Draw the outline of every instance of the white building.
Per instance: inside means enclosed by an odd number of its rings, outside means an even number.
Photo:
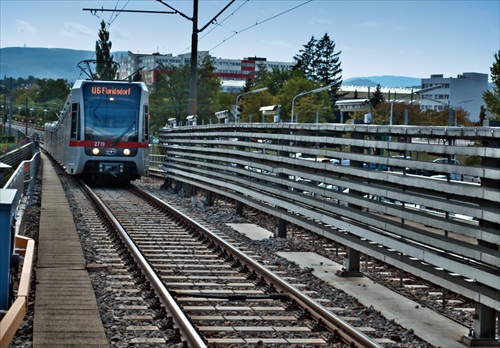
[[[431,75],[430,78],[422,79],[422,88],[431,87],[437,85],[443,86],[433,90],[420,96],[420,111],[431,110],[441,111],[450,107],[453,109],[461,108],[469,113],[469,119],[474,122],[479,121],[480,108],[484,103],[482,96],[484,92],[488,89],[488,74],[468,72],[459,75],[455,78],[450,77],[446,78],[441,75]]]
[[[286,69],[291,69],[295,63],[289,62],[281,62],[269,61],[265,58],[257,57],[249,57],[241,59],[227,59],[211,57],[208,51],[199,51],[197,61],[201,62],[206,56],[210,57],[216,76],[223,82],[223,90],[228,91],[240,91],[243,87],[247,79],[253,79],[260,70],[264,70],[271,71],[275,68]],[[171,54],[141,54],[133,53],[129,51],[127,55],[120,57],[119,79],[123,80],[141,68],[142,80],[148,84],[152,84],[156,82],[158,74],[164,73],[160,66],[180,66],[189,65],[191,61],[191,53],[174,56]]]

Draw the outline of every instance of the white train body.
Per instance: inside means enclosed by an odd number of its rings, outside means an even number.
[[[52,157],[60,163],[68,174],[84,176],[93,179],[118,179],[128,181],[137,179],[148,174],[149,162],[149,95],[146,85],[141,82],[105,81],[77,80],[74,85],[66,101],[58,121],[45,124],[45,147]]]

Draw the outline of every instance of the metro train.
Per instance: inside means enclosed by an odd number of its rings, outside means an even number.
[[[68,174],[82,177],[92,181],[108,180],[128,182],[149,174],[149,91],[143,82],[85,80],[77,80],[74,84],[57,121],[45,124],[44,135],[45,148],[50,154],[64,169]]]

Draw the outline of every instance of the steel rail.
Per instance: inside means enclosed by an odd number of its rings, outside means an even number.
[[[130,237],[105,204],[88,185],[80,181],[81,186],[116,230],[141,269],[145,276],[149,281],[167,310],[168,313],[172,316],[174,323],[179,329],[182,335],[186,340],[189,347],[198,348],[206,348],[207,346],[196,330],[191,324],[181,309],[177,304],[166,288],[161,280]]]
[[[358,331],[353,327],[306,295],[246,255],[192,219],[161,199],[151,194],[134,187],[130,190],[139,196],[146,197],[154,202],[158,205],[164,207],[175,214],[181,219],[188,222],[193,229],[200,231],[212,241],[223,248],[239,261],[253,269],[257,274],[265,279],[268,283],[272,284],[277,288],[287,293],[294,300],[303,307],[308,309],[311,315],[317,320],[320,321],[333,332],[338,334],[346,343],[354,344],[350,347],[380,348],[381,346],[362,333]]]

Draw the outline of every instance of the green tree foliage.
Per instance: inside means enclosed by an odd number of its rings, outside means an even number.
[[[181,67],[175,66],[164,66],[160,67],[164,73],[158,74],[155,89],[150,96],[150,100],[151,118],[150,123],[152,126],[161,127],[165,126],[169,118],[176,118],[178,122],[185,119],[188,114],[189,86],[190,67],[186,65]]]
[[[67,84],[66,80],[60,79],[55,80],[51,79],[41,79],[37,81],[39,88],[35,100],[38,103],[45,103],[53,101],[61,101],[61,105],[69,93],[70,89]]]
[[[273,68],[271,71],[266,71],[264,67],[262,70],[254,80],[254,88],[267,87],[269,93],[274,96],[278,95],[284,84],[288,81],[293,78],[305,78],[303,71],[295,69],[292,70],[288,69]]]
[[[488,90],[483,93],[483,100],[485,101],[487,109],[494,115],[494,119],[500,119],[500,50],[494,55],[495,61],[490,69],[491,73],[491,77],[494,84],[492,91]]]
[[[347,93],[340,94],[340,90],[342,83],[342,72],[340,58],[340,51],[335,53],[335,44],[333,40],[332,41],[326,32],[321,39],[317,40],[312,36],[308,43],[304,47],[294,58],[297,63],[294,69],[301,70],[307,78],[320,83],[322,86],[329,85],[332,87],[328,93],[330,98],[330,107],[333,111],[335,107],[335,102]],[[335,120],[333,113],[329,113],[327,119],[332,122]]]
[[[307,78],[314,79],[316,76],[316,50],[317,40],[312,36],[308,43],[304,45],[303,49],[299,50],[299,54],[293,57],[296,62],[294,69],[302,71]]]
[[[221,82],[215,74],[215,69],[212,64],[209,56],[206,56],[201,63],[197,70],[197,110],[199,123],[203,122],[208,125],[210,119],[214,117],[215,112],[220,111],[218,97],[221,86]]]
[[[331,109],[331,105],[327,91],[307,94],[301,96],[295,97],[304,91],[310,91],[322,86],[319,83],[306,78],[302,76],[295,76],[285,82],[278,95],[279,104],[282,105],[282,112],[281,116],[282,120],[291,120],[292,106],[293,99],[296,97],[294,103],[294,122],[297,114],[300,123],[314,123],[316,120],[316,113],[319,112],[320,117],[319,122],[331,122],[333,114]]]
[[[261,112],[259,111],[260,107],[268,105],[274,105],[278,104],[276,96],[271,95],[268,90],[262,92],[251,94],[246,95],[240,99],[239,104],[241,109],[240,116],[240,122],[249,122],[251,117],[253,122],[261,122]],[[268,123],[271,120],[267,120]]]
[[[383,102],[385,102],[385,98],[381,90],[381,88],[380,84],[378,84],[373,94],[371,95],[370,100],[371,105],[375,108],[378,105]]]
[[[306,77],[314,81],[320,82],[323,85],[331,85],[332,87],[330,95],[334,100],[339,98],[338,93],[342,83],[342,72],[340,58],[341,51],[335,53],[335,44],[333,40],[332,41],[326,32],[323,37],[318,40],[313,37],[310,40],[298,54],[294,58],[297,62],[295,68],[302,71]]]
[[[109,39],[109,33],[106,28],[106,24],[103,19],[101,22],[101,28],[98,35],[99,39],[96,43],[95,47],[97,64],[96,65],[96,72],[98,79],[103,80],[114,80],[117,74],[117,70],[118,66],[113,62],[113,57],[111,54],[112,43]]]
[[[227,92],[219,91],[217,97],[220,110],[231,110],[233,106],[234,99],[231,93]]]
[[[56,120],[70,90],[65,80],[61,79],[56,80],[50,79],[36,79],[31,76],[27,79],[12,79],[12,95],[13,103],[12,114],[14,120],[19,120],[27,114],[33,122],[39,122]],[[2,105],[4,100],[6,101],[5,110],[9,107],[8,103],[9,97],[10,78],[5,78],[6,88],[2,89]]]
[[[481,105],[480,109],[479,120],[477,124],[478,125],[480,126],[483,125],[483,124],[486,119],[487,114],[486,112],[487,110],[485,106],[483,105]]]
[[[188,112],[190,92],[190,65],[180,66],[182,67],[169,65],[159,67],[163,73],[158,75],[155,89],[150,96],[150,100],[151,118],[150,123],[154,129],[160,128],[166,125],[169,118],[176,118],[177,122],[185,122]],[[208,57],[200,63],[200,65],[197,70],[197,104],[198,124],[204,123],[207,124],[211,118],[214,119],[214,113],[219,110],[219,95],[221,83],[214,73],[214,69]]]

